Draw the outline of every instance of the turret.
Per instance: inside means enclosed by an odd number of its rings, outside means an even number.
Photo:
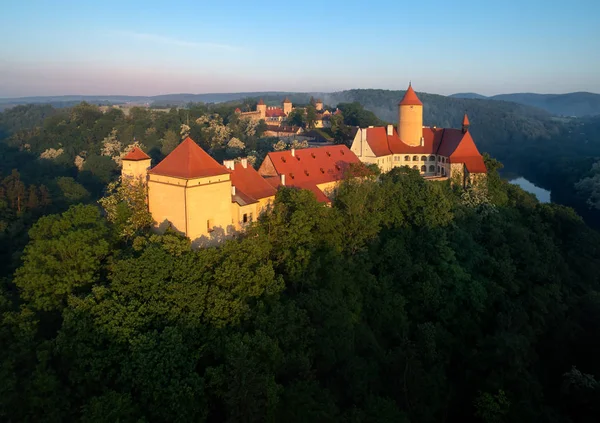
[[[151,166],[151,158],[138,147],[133,147],[122,159],[122,177],[127,177],[136,180],[142,179],[145,183],[147,178],[147,172]]]
[[[465,113],[463,118],[462,127],[462,132],[463,134],[467,132],[470,126],[470,123],[467,114]]]
[[[419,99],[413,89],[411,83],[409,86],[403,98],[398,105],[398,133],[400,138],[405,144],[413,146],[421,145],[421,140],[423,136],[423,104]]]
[[[282,103],[283,109],[283,111],[286,116],[292,111],[292,103],[287,96]]]
[[[267,107],[262,98],[261,98],[257,104],[257,110],[260,114],[260,118],[265,120]]]

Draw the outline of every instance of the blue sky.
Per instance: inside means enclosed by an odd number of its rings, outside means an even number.
[[[560,93],[574,91],[600,92],[600,0],[545,1],[431,0],[405,2],[397,0],[343,1],[224,1],[106,0],[98,1],[0,0],[0,97],[73,94],[106,94],[151,95],[186,92],[191,93],[252,91],[334,91],[353,88],[405,89],[410,79],[417,91],[445,94],[470,91],[488,95],[512,92]]]

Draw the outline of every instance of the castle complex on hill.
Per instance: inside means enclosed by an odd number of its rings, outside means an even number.
[[[450,177],[460,182],[463,186],[480,178],[487,172],[482,156],[479,152],[469,131],[469,120],[465,113],[461,129],[429,127],[423,127],[423,105],[410,84],[398,107],[398,126],[394,126],[361,128],[356,134],[350,149],[357,155],[362,162],[377,164],[383,173],[395,167],[406,166],[417,170],[426,178],[445,179]]]
[[[240,231],[260,214],[274,199],[277,189],[281,186],[289,186],[310,190],[320,202],[329,203],[331,194],[352,164],[360,164],[359,160],[345,145],[332,145],[324,147],[290,150],[269,153],[257,172],[244,158],[238,162],[227,160],[221,166],[204,150],[188,137],[157,165],[151,168],[151,158],[136,146],[123,159],[122,177],[145,181],[147,185],[148,208],[160,231],[164,231],[169,226],[184,234],[198,245],[209,245]]]
[[[258,121],[263,120],[270,126],[281,126],[291,112],[295,109],[287,96],[282,103],[282,107],[267,106],[261,98],[258,103],[255,111],[243,112],[238,107],[235,111],[240,117]],[[332,114],[329,110],[325,110],[323,101],[318,98],[315,102],[316,118],[314,124],[316,128],[322,128],[331,127],[330,118]],[[340,110],[336,110],[334,114],[340,114]]]
[[[350,167],[366,163],[377,164],[383,173],[399,166],[408,166],[419,171],[425,178],[438,179],[452,178],[455,183],[465,186],[486,175],[485,164],[470,135],[468,117],[464,117],[462,129],[423,127],[422,104],[410,85],[399,106],[399,124],[395,126],[362,128],[356,134],[351,149],[343,145],[331,145],[322,147],[269,152],[257,172],[244,158],[239,161],[228,160],[220,164],[188,137],[157,165],[151,168],[151,158],[136,146],[123,159],[122,177],[144,181],[147,187],[147,201],[149,210],[160,231],[164,231],[169,226],[189,237],[196,245],[209,245],[238,232],[255,219],[274,199],[277,189],[282,186],[290,186],[311,191],[319,202],[329,203],[335,189]],[[249,112],[267,116],[268,110],[261,100],[258,112]],[[283,114],[291,112],[291,102],[284,102]]]

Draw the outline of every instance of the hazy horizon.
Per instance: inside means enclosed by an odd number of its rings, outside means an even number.
[[[417,91],[446,95],[467,92],[489,95],[526,92],[541,93],[600,92],[600,55],[589,53],[600,50],[600,29],[594,22],[600,11],[600,4],[590,0],[575,0],[566,7],[537,0],[490,4],[468,0],[449,2],[435,0],[405,4],[390,0],[376,0],[369,3],[345,1],[280,3],[275,11],[271,4],[231,1],[226,8],[216,3],[185,1],[169,4],[155,0],[122,2],[107,0],[100,4],[70,1],[45,2],[40,0],[20,1],[9,0],[3,3],[0,22],[0,98],[71,95],[116,95],[149,96],[179,93],[226,93],[272,91],[285,92],[333,92],[356,88],[374,88],[404,90],[410,80]]]

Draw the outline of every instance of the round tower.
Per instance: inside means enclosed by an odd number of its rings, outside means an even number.
[[[283,111],[286,116],[292,111],[292,103],[287,96],[282,103],[283,109]]]
[[[151,166],[151,158],[136,146],[129,151],[122,159],[122,177],[130,178],[137,181],[137,180],[141,179],[146,183],[147,173]]]
[[[257,110],[260,114],[260,118],[265,120],[267,107],[262,98],[261,98],[257,104]]]
[[[403,98],[398,105],[398,112],[399,116],[398,121],[398,133],[400,138],[405,144],[413,146],[421,145],[423,134],[423,104],[419,99],[413,89],[411,83],[409,86]]]

